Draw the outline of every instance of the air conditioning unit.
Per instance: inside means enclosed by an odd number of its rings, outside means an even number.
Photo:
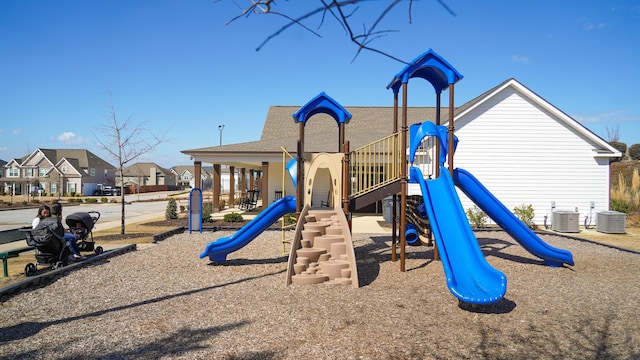
[[[621,212],[613,211],[603,211],[597,213],[597,230],[598,232],[614,234],[622,234],[626,233],[626,214]]]
[[[571,211],[556,211],[552,213],[552,230],[554,231],[566,233],[576,233],[580,232],[579,225],[579,213]]]

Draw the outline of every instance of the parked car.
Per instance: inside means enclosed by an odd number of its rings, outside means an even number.
[[[99,184],[97,189],[94,192],[94,196],[117,196],[121,195],[121,189],[117,187],[113,187],[108,185],[103,185]]]

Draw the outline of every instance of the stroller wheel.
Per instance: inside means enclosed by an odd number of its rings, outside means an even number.
[[[101,246],[97,246],[94,251],[96,255],[99,255],[103,253],[104,251],[104,250]]]
[[[54,264],[53,269],[59,269],[63,267],[64,267],[64,263],[61,261],[59,261]]]
[[[29,277],[34,275],[37,269],[35,264],[31,263],[28,263],[25,267],[24,274],[25,272],[25,276]]]

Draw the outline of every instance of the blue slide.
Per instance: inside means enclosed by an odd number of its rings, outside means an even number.
[[[226,260],[226,256],[230,253],[238,250],[245,246],[254,239],[285,214],[295,212],[296,210],[296,199],[292,196],[286,196],[273,203],[248,223],[232,236],[219,238],[217,241],[212,242],[207,245],[203,253],[200,254],[200,258],[208,256],[211,261],[222,262]]]
[[[463,169],[458,168],[454,170],[454,183],[463,192],[503,229],[510,235],[524,248],[529,252],[543,260],[548,266],[558,267],[564,264],[574,265],[572,254],[566,250],[553,247],[549,245],[542,240],[528,227],[510,211],[471,174]]]
[[[492,267],[486,260],[478,245],[454,187],[452,179],[447,169],[441,167],[440,175],[437,179],[425,181],[421,169],[411,166],[411,181],[417,181],[420,185],[425,205],[442,262],[448,287],[453,295],[464,302],[474,304],[487,304],[499,301],[505,295],[507,282],[506,276],[500,271]]]

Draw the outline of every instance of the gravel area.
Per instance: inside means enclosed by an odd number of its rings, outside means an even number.
[[[232,232],[181,234],[144,249],[114,257],[92,266],[69,272],[46,285],[0,299],[0,359],[294,359],[303,358],[328,359],[640,359],[640,255],[552,235],[542,237],[551,245],[573,252],[576,266],[550,269],[524,250],[503,232],[478,232],[477,237],[488,261],[506,274],[508,281],[506,297],[502,301],[487,307],[460,306],[457,300],[447,289],[441,263],[432,261],[432,247],[408,247],[405,273],[399,270],[399,262],[390,262],[390,237],[382,234],[353,234],[361,288],[323,284],[308,286],[285,286],[287,255],[282,254],[279,231],[267,231],[240,251],[230,254],[225,264],[213,264],[197,257],[207,243]]]

